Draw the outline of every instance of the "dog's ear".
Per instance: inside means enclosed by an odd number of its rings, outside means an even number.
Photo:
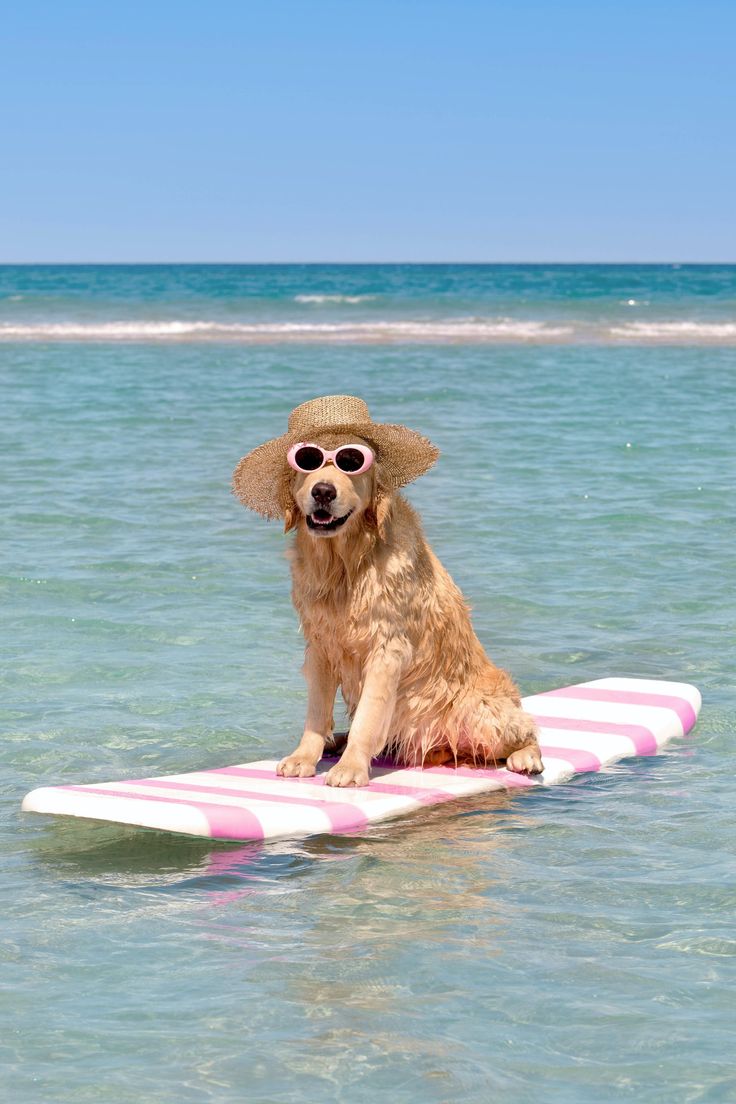
[[[366,513],[368,521],[376,530],[380,539],[385,540],[388,520],[390,516],[392,501],[390,490],[384,486],[378,481],[375,487],[372,502]]]
[[[296,527],[298,523],[300,512],[296,504],[292,491],[292,477],[293,473],[287,467],[281,478],[279,488],[279,502],[284,520],[284,533],[288,533]]]
[[[392,505],[392,500],[390,492],[382,489],[378,500],[376,504],[376,513],[378,533],[381,539],[385,539],[387,526],[391,511]]]

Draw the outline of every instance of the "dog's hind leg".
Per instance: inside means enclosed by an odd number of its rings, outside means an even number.
[[[533,718],[520,707],[514,704],[509,709],[503,734],[499,757],[504,758],[507,769],[516,773],[539,774],[544,769],[537,737],[537,727]]]
[[[331,738],[333,726],[333,710],[337,687],[337,679],[319,650],[310,644],[306,650],[304,670],[308,688],[308,698],[307,713],[303,735],[299,744],[292,754],[281,760],[277,767],[277,774],[287,777],[310,777],[316,773],[316,766],[323,754],[325,742]]]
[[[539,746],[536,741],[532,744],[528,744],[522,748],[518,749],[506,757],[506,768],[516,773],[533,774],[542,773],[544,769]]]
[[[474,710],[468,711],[464,719],[465,734],[458,743],[458,756],[464,758],[468,753],[478,765],[483,763],[496,765],[505,762],[506,768],[517,773],[538,774],[544,770],[537,735],[535,720],[510,698],[493,698],[480,701]]]
[[[542,773],[544,768],[538,741],[537,726],[532,716],[524,711],[521,707],[514,704],[509,711],[506,728],[503,737],[504,755],[507,769],[518,773],[535,774]]]
[[[349,734],[348,730],[347,731],[335,732],[326,739],[323,755],[328,756],[334,756],[338,757],[344,752]]]

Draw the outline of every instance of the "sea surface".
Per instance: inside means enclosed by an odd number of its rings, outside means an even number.
[[[1,655],[0,670],[0,1082],[13,1104],[283,1104],[294,1102],[425,1104],[670,1104],[736,1101],[734,1037],[736,975],[734,766],[736,738],[736,266],[229,266],[25,266],[0,268]],[[352,834],[243,847],[19,813],[23,793],[37,786],[179,772],[280,755],[293,747],[304,716],[301,649],[280,528],[246,512],[229,492],[231,471],[244,452],[283,431],[293,405],[332,391],[362,395],[376,419],[404,423],[428,435],[443,451],[438,465],[408,489],[436,550],[472,603],[476,630],[494,659],[511,670],[525,693],[616,674],[696,683],[705,700],[698,728],[663,751],[544,791],[474,799]]]

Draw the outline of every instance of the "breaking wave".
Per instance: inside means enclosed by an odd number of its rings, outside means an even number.
[[[19,340],[163,341],[231,340],[246,343],[308,342],[353,342],[362,343],[423,342],[537,341],[554,340],[572,333],[569,327],[549,325],[539,322],[502,319],[495,321],[470,320],[337,322],[311,323],[297,322],[228,323],[209,321],[164,320],[160,321],[68,322],[23,324],[9,323],[0,324],[0,338]]]
[[[668,340],[678,343],[691,341],[698,342],[730,342],[736,340],[736,322],[700,322],[684,320],[680,321],[661,321],[633,322],[618,326],[611,327],[611,334],[615,337],[661,341]]]
[[[323,322],[287,321],[236,322],[176,319],[146,320],[35,322],[0,322],[0,341],[84,342],[229,342],[254,345],[287,343],[428,344],[654,344],[692,345],[699,344],[736,345],[736,322],[670,321],[652,321],[621,324],[584,321],[547,321],[504,318],[453,318],[428,320],[386,320]]]
[[[376,296],[368,294],[364,295],[320,294],[301,294],[294,297],[295,302],[303,304],[313,304],[317,305],[326,303],[333,304],[338,303],[357,304],[375,300]]]

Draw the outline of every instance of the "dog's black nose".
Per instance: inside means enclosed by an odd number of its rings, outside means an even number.
[[[337,490],[333,484],[322,480],[314,485],[311,492],[313,498],[320,506],[325,507],[335,499],[337,495]]]

